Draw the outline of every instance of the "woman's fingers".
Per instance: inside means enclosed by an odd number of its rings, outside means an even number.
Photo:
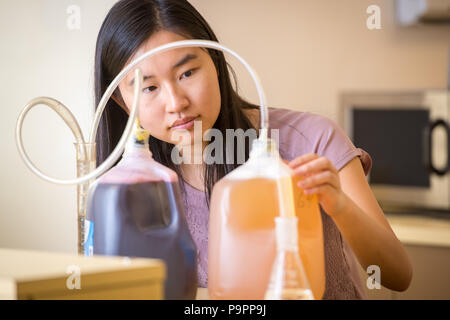
[[[321,172],[316,174],[312,176],[305,178],[299,182],[298,181],[298,186],[302,188],[303,189],[310,189],[324,184],[328,184],[337,189],[340,187],[339,182],[335,174],[334,174],[330,171],[323,171]]]
[[[305,189],[304,192],[306,195],[321,194],[331,194],[331,192],[336,191],[333,186],[332,186],[329,184],[323,184],[321,185],[313,188],[307,189]]]
[[[314,153],[309,153],[311,154],[306,154],[302,156],[296,158],[289,162],[289,166],[293,169],[295,168],[319,157],[318,155]]]
[[[321,157],[316,154],[308,154],[295,158],[289,164],[295,175],[300,176],[302,179],[298,183],[296,187],[301,188],[306,195],[317,195],[319,203],[328,214],[332,214],[340,211],[346,198],[341,188],[340,183],[339,172],[327,157]]]
[[[327,170],[331,171],[333,173],[338,174],[337,170],[327,158],[324,157],[320,157],[305,163],[304,164],[299,166],[294,169],[295,174],[305,176],[312,173]]]

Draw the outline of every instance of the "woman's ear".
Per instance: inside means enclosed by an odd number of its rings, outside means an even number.
[[[117,89],[111,96],[112,99],[129,115],[129,111],[120,93]]]

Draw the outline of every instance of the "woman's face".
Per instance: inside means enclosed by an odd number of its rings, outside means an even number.
[[[201,136],[213,126],[219,115],[221,103],[220,91],[217,73],[213,62],[206,50],[196,47],[174,49],[158,54],[146,59],[137,66],[141,69],[144,78],[139,111],[139,117],[142,127],[149,131],[151,135],[161,140],[174,144],[192,144],[194,140],[194,128],[193,121],[182,127],[174,125],[174,121],[187,120],[194,117],[196,121],[201,121],[202,129]],[[128,63],[151,49],[167,43],[187,39],[170,31],[159,31],[150,37],[138,50]],[[118,85],[128,113],[131,109],[133,101],[134,84],[134,70]]]

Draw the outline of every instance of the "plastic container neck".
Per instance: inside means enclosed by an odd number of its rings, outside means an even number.
[[[273,139],[269,138],[263,138],[259,138],[254,140],[253,139],[252,148],[249,155],[249,159],[253,159],[263,157],[269,157],[278,158],[280,157],[276,143]]]
[[[124,151],[124,156],[128,156],[136,154],[140,155],[144,154],[151,157],[152,155],[149,146],[149,138],[150,136],[148,131],[144,129],[140,126],[139,121],[136,121],[135,125],[134,125],[132,134],[131,134],[129,139],[126,144]]]

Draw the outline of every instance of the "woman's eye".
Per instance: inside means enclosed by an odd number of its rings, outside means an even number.
[[[182,78],[187,78],[191,76],[193,74],[194,70],[192,69],[190,70],[189,70],[183,73],[181,77]]]
[[[150,86],[148,87],[143,89],[144,92],[151,92],[157,89],[157,87],[155,86]]]

